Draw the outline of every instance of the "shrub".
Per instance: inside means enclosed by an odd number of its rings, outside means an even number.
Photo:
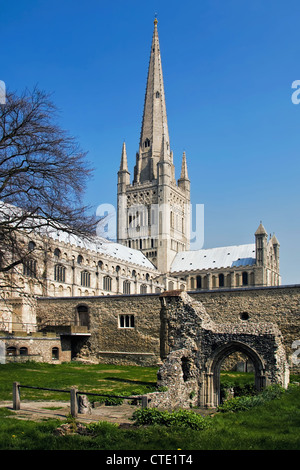
[[[99,400],[100,403],[104,403],[107,406],[115,406],[123,404],[123,398],[115,397],[109,397],[101,396]]]
[[[171,412],[165,410],[161,411],[156,408],[146,408],[137,410],[133,413],[133,417],[136,425],[153,425],[155,424],[165,426],[177,426],[183,428],[189,428],[197,430],[203,429],[208,426],[208,421],[199,414],[189,410],[178,410]]]
[[[222,404],[218,406],[218,411],[224,412],[233,411],[240,411],[247,410],[255,406],[261,405],[269,401],[280,397],[285,391],[280,385],[275,384],[268,387],[261,392],[256,395],[252,396],[240,396],[229,399]]]

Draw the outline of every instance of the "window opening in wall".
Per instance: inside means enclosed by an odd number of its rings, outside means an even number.
[[[77,259],[77,263],[80,264],[82,264],[83,260],[83,257],[80,255],[78,255]]]
[[[119,327],[122,328],[134,328],[135,324],[135,322],[134,315],[126,315],[122,314],[120,315],[119,316]]]
[[[54,270],[54,280],[60,282],[65,282],[65,277],[66,269],[64,266],[60,265],[55,265]]]
[[[127,281],[127,280],[123,282],[123,293],[126,294],[130,294],[130,281]]]
[[[224,274],[219,274],[219,287],[224,287]]]
[[[27,347],[21,347],[20,350],[20,355],[25,356],[29,355],[28,354],[28,350]]]
[[[78,322],[79,326],[84,326],[89,327],[89,311],[87,306],[83,305],[79,305],[77,308],[77,312]]]
[[[241,313],[240,314],[240,319],[245,321],[246,320],[250,319],[249,318],[249,314],[247,312],[243,312]]]
[[[61,253],[61,252],[57,247],[54,251],[54,257],[55,255],[58,259],[60,257]]]
[[[32,259],[28,259],[23,262],[23,275],[25,275],[31,277],[36,277],[37,273],[37,261]]]
[[[57,347],[53,347],[52,350],[52,360],[58,360],[59,358],[59,349]]]
[[[90,287],[90,273],[87,271],[82,271],[81,274],[81,286],[86,287]]]
[[[186,381],[188,380],[190,373],[189,369],[190,369],[189,361],[187,357],[182,357],[181,360],[182,366],[183,380]]]
[[[103,290],[110,291],[111,291],[111,278],[109,276],[105,276],[103,279]]]
[[[29,251],[33,251],[36,247],[36,244],[32,241],[31,240],[28,244],[28,247]]]
[[[8,357],[9,356],[16,356],[17,352],[16,348],[14,347],[7,347],[6,352]]]
[[[101,271],[103,268],[103,262],[102,261],[98,261],[98,266]]]
[[[147,285],[141,285],[140,288],[140,293],[142,294],[146,294],[147,292]]]
[[[196,279],[196,283],[197,289],[201,289],[202,287],[202,278],[201,276],[197,276]]]
[[[243,272],[242,275],[242,282],[244,286],[247,285],[248,285],[248,274],[247,272]]]

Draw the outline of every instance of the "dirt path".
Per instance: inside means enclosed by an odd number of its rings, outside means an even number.
[[[14,413],[16,418],[38,421],[51,418],[65,420],[70,413],[70,402],[40,401],[35,402],[31,401],[21,401],[21,410],[13,410],[12,403],[11,401],[6,401],[4,402],[0,402],[0,407],[5,407]],[[95,421],[106,421],[118,424],[134,424],[131,419],[133,412],[139,407],[127,404],[123,404],[119,406],[107,406],[103,405],[96,408],[92,408],[90,414],[78,414],[77,422],[87,423]]]

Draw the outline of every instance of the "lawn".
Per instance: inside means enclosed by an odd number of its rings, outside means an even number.
[[[124,366],[107,365],[103,364],[95,365],[85,365],[78,363],[49,364],[43,363],[26,362],[24,363],[0,364],[0,400],[8,400],[12,399],[12,390],[13,382],[18,382],[22,385],[66,390],[70,390],[71,386],[76,386],[80,391],[89,392],[122,395],[142,394],[155,390],[157,368],[152,367]],[[32,400],[69,400],[68,396],[64,393],[31,389],[21,388],[21,399]]]
[[[169,426],[153,425],[124,429],[110,423],[100,422],[86,435],[73,435],[57,436],[54,431],[62,422],[55,420],[47,420],[38,423],[15,419],[7,408],[0,409],[0,449],[5,450],[160,450],[180,450],[184,451],[195,450],[300,450],[300,386],[293,386],[280,397],[246,411],[217,413],[212,417],[208,417],[209,425],[202,430],[183,428],[176,425]],[[145,391],[153,389],[156,378],[156,368],[150,368],[119,366],[67,364],[55,365],[26,363],[22,364],[0,365],[0,400],[10,400],[13,380],[28,385],[46,386],[52,388],[68,388],[74,384],[85,391],[120,392],[133,393],[134,390]],[[37,399],[40,391],[23,389],[29,395],[25,398]],[[38,397],[41,398],[58,400],[57,394]],[[235,383],[237,379],[237,375],[230,376]],[[245,384],[250,376],[242,378]],[[225,382],[230,379],[226,375]]]

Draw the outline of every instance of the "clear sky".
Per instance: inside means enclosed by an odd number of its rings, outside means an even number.
[[[13,0],[0,2],[0,24],[1,58],[0,78],[10,90],[20,92],[36,85],[52,94],[52,99],[60,110],[60,124],[78,139],[95,171],[86,193],[86,202],[95,208],[104,203],[116,205],[117,176],[124,139],[127,147],[129,169],[132,175],[140,133],[147,73],[154,19],[157,13],[167,107],[170,140],[178,179],[180,170],[182,151],[186,151],[191,188],[191,203],[205,205],[204,248],[253,243],[255,232],[261,220],[268,233],[275,233],[280,243],[282,285],[300,283],[299,157],[300,147],[300,104],[292,103],[292,83],[300,78],[300,0],[185,0],[136,1],[68,0]]]

